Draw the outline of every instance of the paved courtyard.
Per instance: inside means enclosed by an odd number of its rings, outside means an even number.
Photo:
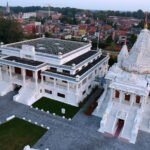
[[[105,136],[97,131],[98,127],[99,129],[100,118],[99,118],[92,116],[88,117],[84,115],[84,111],[89,104],[94,100],[94,95],[90,97],[88,102],[87,103],[76,115],[73,119],[72,121],[69,121],[60,117],[51,115],[46,113],[15,102],[13,102],[12,98],[15,93],[11,92],[4,97],[0,97],[0,122],[4,122],[6,118],[7,117],[11,115],[15,115],[20,118],[26,117],[24,118],[29,119],[33,122],[37,122],[39,124],[43,124],[44,126],[48,126],[51,128],[46,133],[34,146],[34,148],[38,148],[41,150],[46,150],[44,149],[48,148],[51,150],[135,150],[149,150],[150,148],[150,134],[146,133],[140,131],[138,137],[137,141],[135,145],[127,143],[122,142],[115,138],[110,138]],[[96,92],[95,95],[97,94]]]

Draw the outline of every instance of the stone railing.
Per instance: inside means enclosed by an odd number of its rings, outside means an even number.
[[[100,127],[99,132],[105,132],[103,131],[108,118],[108,116],[110,112],[112,107],[112,103],[109,103],[107,108],[100,123]]]
[[[38,150],[40,149],[35,149],[31,148],[28,144],[27,146],[25,146],[23,150]]]
[[[130,142],[134,144],[136,141],[137,136],[138,134],[139,128],[142,118],[142,111],[140,108],[137,112],[137,114],[134,120],[134,124],[133,129],[131,134],[131,138]]]
[[[103,94],[101,95],[98,101],[98,105],[96,109],[97,114],[101,106],[102,105],[105,98],[108,90],[107,87],[108,86],[105,86]]]

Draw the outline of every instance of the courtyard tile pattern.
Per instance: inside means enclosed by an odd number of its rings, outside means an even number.
[[[49,126],[50,128],[36,143],[33,147],[41,150],[45,150],[49,147],[49,150],[150,150],[150,134],[140,131],[139,132],[136,144],[130,144],[122,141],[116,138],[108,137],[98,132],[97,131],[100,125],[100,121],[101,119],[94,116],[85,116],[84,113],[85,109],[90,105],[97,95],[98,94],[94,94],[90,96],[87,102],[73,118],[72,121],[69,121],[60,117],[51,115],[46,113],[24,105],[19,103],[14,102],[12,98],[17,93],[13,92],[11,92],[4,97],[0,97],[0,120],[1,122],[5,122],[6,117],[9,117],[10,115],[14,115],[17,117],[21,118],[25,117],[28,121],[29,118],[33,122],[37,122],[40,126],[42,123],[45,127]]]

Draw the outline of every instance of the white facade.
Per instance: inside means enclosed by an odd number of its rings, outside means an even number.
[[[40,52],[38,51],[36,46],[28,43],[36,42],[36,40],[41,43],[41,39],[37,39],[33,40],[5,45],[3,45],[0,49],[2,55],[0,59],[0,65],[1,63],[0,72],[0,95],[4,95],[15,88],[16,86],[20,86],[21,88],[16,96],[14,96],[14,100],[24,104],[31,105],[43,96],[59,101],[73,105],[78,106],[79,102],[83,100],[91,91],[93,87],[97,84],[99,84],[95,82],[95,77],[102,77],[106,74],[108,67],[108,63],[109,55],[102,55],[100,50],[97,51],[91,50],[91,43],[85,44],[81,43],[82,47],[78,47],[77,49],[73,49],[66,53],[60,53],[60,52],[56,55],[48,53],[42,53],[40,48]],[[65,46],[67,43],[69,48],[70,48],[69,44],[76,46],[77,42],[71,42],[67,41],[57,40],[57,45],[59,42],[65,42]],[[19,43],[22,47],[16,47]],[[54,39],[48,39],[52,41]],[[40,45],[37,42],[36,45]],[[42,47],[44,49],[44,43]]]
[[[23,13],[22,19],[23,18],[24,19],[28,19],[32,17],[36,17],[36,12],[29,12],[27,13]]]
[[[129,53],[126,45],[124,45],[118,57],[118,62],[111,67],[106,76],[107,83],[106,87],[105,96],[106,97],[100,98],[99,104],[97,108],[94,113],[98,116],[102,117],[99,130],[100,132],[111,135],[135,144],[139,129],[140,130],[150,132],[150,74],[150,31],[147,29],[143,29],[138,37],[138,38],[133,47]]]

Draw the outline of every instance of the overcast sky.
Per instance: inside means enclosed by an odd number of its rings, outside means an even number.
[[[7,1],[8,1],[10,6],[34,6],[40,5],[41,6],[45,6],[49,4],[53,6],[64,7],[73,7],[87,9],[91,9],[96,10],[94,9],[101,10],[136,10],[141,9],[145,11],[150,11],[150,0],[0,0],[0,5],[1,5],[5,6]]]

